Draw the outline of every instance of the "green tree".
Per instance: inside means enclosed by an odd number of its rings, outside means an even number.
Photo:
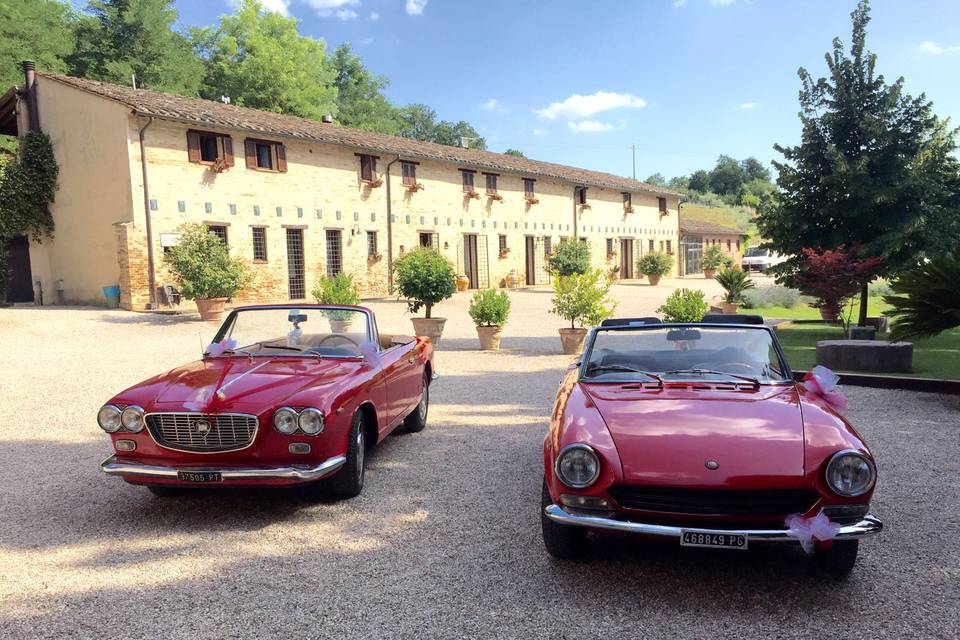
[[[504,155],[508,155],[521,158],[526,158],[525,154],[518,150],[510,148],[504,151]]]
[[[193,30],[193,41],[206,65],[206,76],[201,89],[202,96],[212,99],[229,96],[234,104],[314,119],[337,112],[337,88],[335,84],[335,71],[326,56],[326,49],[323,41],[299,35],[296,19],[282,16],[274,12],[264,12],[258,0],[243,0],[235,13],[222,16],[218,26]]]
[[[67,4],[52,0],[0,0],[0,78],[0,94],[15,84],[22,85],[23,75],[18,62],[25,60],[36,61],[39,70],[51,72],[65,72],[68,68],[65,60],[73,51],[74,40],[72,34],[75,17]]]
[[[859,243],[862,255],[883,257],[882,274],[891,275],[917,264],[919,258],[960,242],[956,224],[941,229],[932,225],[937,221],[958,216],[958,163],[955,155],[955,134],[933,114],[932,105],[923,95],[915,99],[904,92],[902,77],[890,85],[875,71],[876,56],[866,50],[866,30],[869,20],[869,3],[862,0],[852,14],[853,40],[848,56],[839,38],[834,40],[832,52],[825,55],[830,77],[814,80],[804,67],[798,71],[803,86],[800,95],[802,132],[800,145],[792,147],[774,146],[785,158],[777,163],[779,193],[770,206],[762,207],[757,219],[759,234],[768,239],[767,246],[793,258],[777,267],[782,280],[789,283],[798,268],[801,251],[806,247],[821,251]],[[866,283],[861,287],[860,325],[866,321],[868,291]]]
[[[479,149],[486,149],[485,139],[468,123],[462,120],[455,123],[447,121],[436,121],[436,111],[423,104],[412,104],[400,109],[400,126],[399,135],[417,140],[433,142],[450,146],[462,146],[462,142],[466,141],[468,148]]]
[[[486,150],[486,141],[470,124],[462,120],[455,123],[442,120],[435,127],[430,141],[450,146],[465,146],[472,149]]]
[[[652,174],[646,178],[645,182],[649,184],[660,186],[667,186],[667,180],[661,173],[657,172],[657,173]]]
[[[171,0],[91,0],[87,6],[87,15],[82,17],[75,30],[75,51],[68,59],[71,73],[77,76],[126,84],[135,76],[138,86],[186,95],[196,95],[203,75],[203,67],[186,38],[171,28],[179,16]]]
[[[702,193],[709,191],[711,187],[710,182],[710,172],[702,169],[692,173],[688,181],[687,185],[689,189]]]
[[[668,187],[675,190],[681,190],[690,188],[690,182],[691,178],[687,176],[675,176],[670,179],[667,184]]]
[[[720,195],[735,194],[739,191],[740,186],[746,181],[747,177],[743,168],[739,162],[730,156],[724,155],[720,155],[714,168],[709,175],[709,180],[710,190]]]
[[[751,156],[741,161],[740,165],[745,177],[745,181],[760,181],[769,183],[771,179],[771,173],[768,167],[767,167],[757,159]]]
[[[353,54],[349,44],[342,44],[335,49],[332,59],[332,64],[334,71],[334,85],[337,90],[337,121],[344,125],[361,129],[394,135],[400,131],[400,119],[398,111],[387,99],[382,92],[389,82],[385,77],[371,73],[363,64],[359,57]]]

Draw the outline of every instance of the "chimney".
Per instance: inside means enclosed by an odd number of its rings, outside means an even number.
[[[24,74],[25,84],[23,94],[27,102],[28,110],[29,131],[39,131],[39,115],[37,103],[36,81],[35,62],[26,60],[22,62],[22,67]]]
[[[333,119],[332,115],[327,114],[322,116],[321,121],[323,123],[327,124],[331,124],[333,123]]]

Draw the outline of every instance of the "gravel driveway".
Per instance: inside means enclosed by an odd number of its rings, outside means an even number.
[[[312,501],[298,491],[213,491],[165,500],[97,472],[97,463],[109,452],[108,440],[95,424],[96,409],[113,393],[148,376],[194,358],[214,330],[190,316],[168,317],[91,309],[0,309],[0,483],[0,638],[128,637],[199,638],[612,638],[956,638],[960,633],[960,481],[960,400],[933,395],[848,388],[852,415],[878,456],[881,478],[873,505],[887,527],[884,534],[862,544],[859,567],[845,584],[823,582],[797,549],[761,548],[745,553],[698,550],[613,536],[598,539],[585,563],[551,562],[541,543],[539,525],[542,438],[560,374],[569,359],[559,354],[558,319],[546,315],[548,292],[513,292],[514,310],[501,353],[478,353],[463,294],[436,309],[450,318],[441,349],[428,426],[423,433],[390,437],[371,457],[364,494],[347,502]],[[651,313],[667,290],[620,284],[621,315]],[[384,331],[410,331],[403,304],[392,301],[372,302]]]

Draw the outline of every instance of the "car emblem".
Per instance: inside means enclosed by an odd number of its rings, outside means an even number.
[[[716,460],[710,459],[705,461],[705,467],[710,470],[714,470],[718,469],[720,465],[719,464]]]
[[[198,434],[202,436],[205,436],[210,432],[211,426],[209,422],[205,420],[199,420],[195,422],[194,426]]]

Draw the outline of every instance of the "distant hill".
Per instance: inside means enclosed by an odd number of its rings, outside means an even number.
[[[755,214],[754,209],[750,207],[722,206],[711,206],[687,202],[681,205],[682,215],[686,218],[709,222],[741,230],[749,235],[748,244],[754,244],[758,241],[757,229],[752,219]]]

